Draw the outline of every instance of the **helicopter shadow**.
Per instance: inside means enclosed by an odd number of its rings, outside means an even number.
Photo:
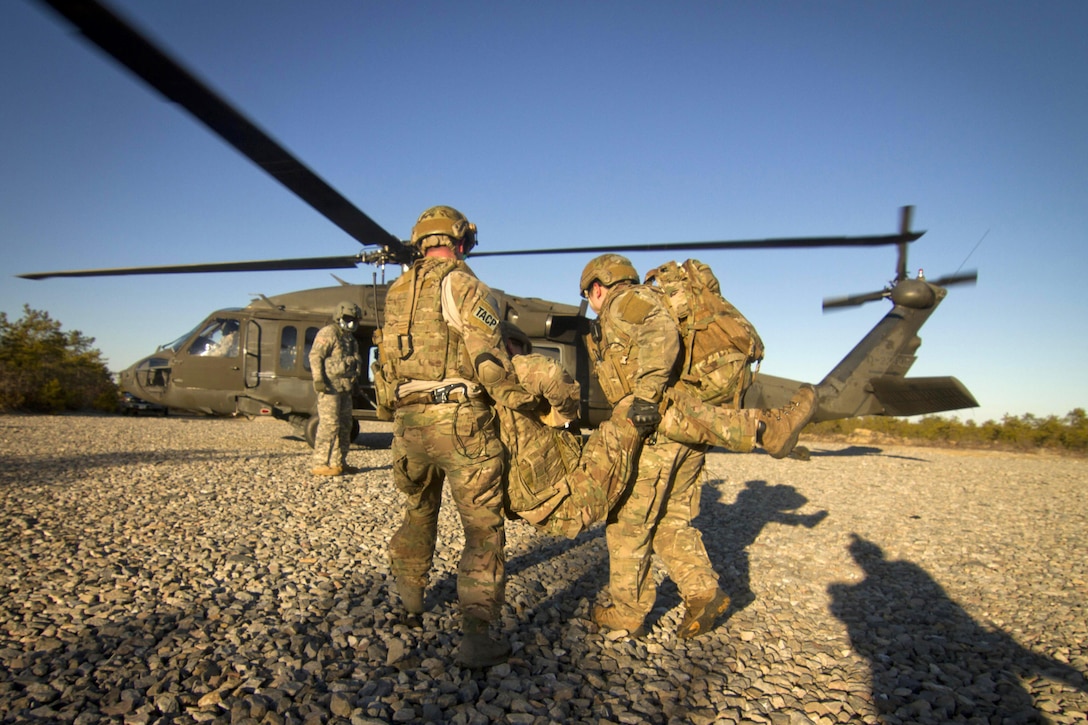
[[[732,504],[724,502],[719,485],[725,482],[717,479],[704,485],[701,511],[693,523],[702,533],[707,552],[721,580],[721,585],[731,599],[726,619],[751,604],[756,599],[752,590],[748,549],[757,539],[768,523],[813,528],[827,517],[828,513],[825,509],[812,514],[791,513],[808,503],[808,499],[792,486],[783,484],[771,485],[762,480],[747,481]]]
[[[351,446],[374,450],[386,450],[391,448],[393,437],[392,432],[385,433],[377,432],[362,432],[351,441]],[[306,442],[304,437],[294,434],[282,436],[281,440],[299,442]]]
[[[879,545],[853,534],[848,550],[867,576],[857,584],[833,584],[827,588],[832,600],[830,611],[845,624],[854,650],[868,659],[871,668],[873,700],[884,722],[1050,722],[1021,682],[1037,675],[1061,682],[1082,692],[1088,692],[1084,672],[1020,646],[1010,635],[993,626],[982,626],[957,604],[925,570],[910,561],[888,561]]]
[[[41,456],[27,456],[9,457],[0,461],[0,485],[15,486],[45,485],[54,486],[63,486],[76,481],[82,481],[89,470],[118,468],[126,466],[156,465],[180,462],[191,463],[205,461],[209,462],[238,460],[237,453],[218,449],[199,449],[195,450],[170,450],[91,454],[50,458],[48,480],[42,480],[33,474],[41,460]],[[261,456],[268,460],[296,458],[292,453],[269,453]]]
[[[924,462],[928,460],[920,457],[886,453],[882,448],[871,446],[856,446],[852,445],[842,449],[808,449],[808,458],[827,458],[872,456]]]

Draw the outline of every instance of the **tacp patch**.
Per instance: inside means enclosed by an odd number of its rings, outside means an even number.
[[[499,319],[495,313],[482,304],[477,304],[472,313],[472,317],[481,323],[490,330],[493,331],[499,326]]]

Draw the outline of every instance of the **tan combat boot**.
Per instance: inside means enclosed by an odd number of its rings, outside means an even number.
[[[622,615],[617,608],[611,605],[607,606],[595,605],[592,611],[592,619],[598,626],[611,631],[625,630],[631,638],[637,638],[643,636],[646,630],[643,625],[643,620]]]
[[[730,598],[721,589],[716,589],[713,593],[707,596],[694,599],[687,604],[687,610],[685,616],[678,629],[678,636],[685,639],[697,636],[711,630],[719,617],[729,608]]]
[[[320,465],[313,468],[311,472],[313,475],[322,476],[340,476],[343,470],[338,466]]]
[[[489,634],[489,623],[475,617],[465,616],[463,624],[464,634],[456,655],[457,662],[463,666],[471,668],[480,668],[489,667],[506,662],[511,650],[510,645],[504,640],[492,639]]]
[[[421,616],[424,610],[424,587],[400,580],[396,580],[396,588],[404,610],[402,621],[406,625],[416,628],[422,627],[422,621]]]
[[[762,446],[773,458],[780,459],[789,455],[796,445],[801,430],[812,418],[816,410],[817,396],[814,386],[805,384],[799,389],[785,407],[760,412],[760,420],[764,425],[759,441]]]

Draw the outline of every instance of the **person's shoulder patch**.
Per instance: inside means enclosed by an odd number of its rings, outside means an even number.
[[[636,324],[642,323],[650,314],[654,308],[653,303],[649,300],[644,298],[636,292],[632,291],[623,295],[617,302],[616,313],[619,318],[627,323]]]
[[[482,300],[477,302],[472,311],[471,316],[476,324],[481,324],[490,330],[494,331],[499,325],[499,320],[496,312],[487,304]]]

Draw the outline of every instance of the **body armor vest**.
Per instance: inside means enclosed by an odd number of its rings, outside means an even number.
[[[385,311],[386,319],[382,336],[382,361],[391,368],[391,379],[397,384],[409,380],[441,381],[451,376],[475,381],[476,376],[472,366],[465,362],[460,334],[450,328],[442,314],[442,282],[452,272],[463,267],[463,263],[453,260],[426,258],[392,283],[387,292]]]

